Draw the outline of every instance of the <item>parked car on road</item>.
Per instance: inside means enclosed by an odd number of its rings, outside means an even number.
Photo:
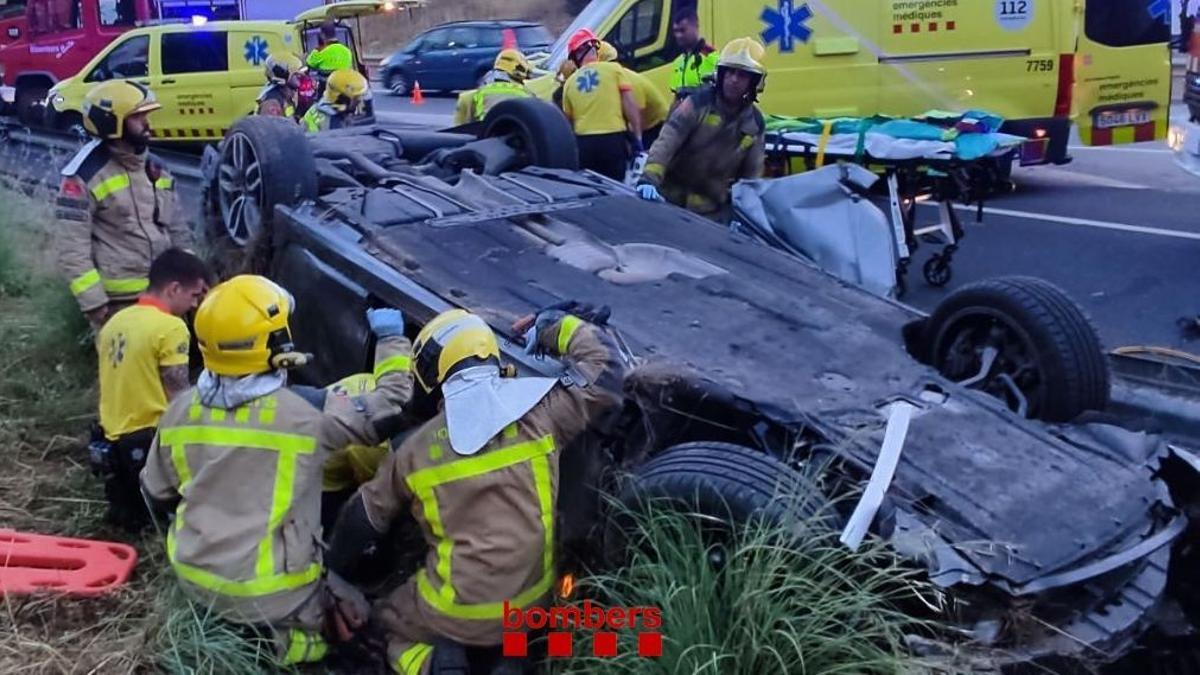
[[[491,68],[496,57],[506,43],[505,32],[509,31],[516,46],[528,55],[549,50],[554,38],[542,24],[522,21],[464,21],[440,25],[422,33],[384,61],[381,71],[381,77],[386,86],[396,95],[408,95],[414,82],[419,82],[425,91],[437,90],[454,91],[474,88]]]

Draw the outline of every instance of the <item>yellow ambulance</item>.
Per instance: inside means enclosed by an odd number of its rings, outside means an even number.
[[[566,37],[585,26],[618,48],[623,63],[666,86],[672,60],[680,53],[671,34],[672,16],[686,7],[698,11],[701,34],[717,48],[736,37],[756,36],[766,45],[769,74],[761,106],[765,112],[791,116],[819,117],[887,115],[908,116],[931,110],[985,110],[1007,118],[1006,131],[1039,140],[1023,148],[1022,163],[1067,162],[1071,122],[1077,123],[1083,143],[1101,145],[1160,139],[1167,135],[1170,94],[1170,0],[623,0],[592,0],[555,45],[543,67],[553,72],[566,56]]]
[[[156,142],[219,141],[236,120],[254,111],[259,93],[266,83],[262,65],[270,54],[289,51],[301,57],[316,46],[319,25],[329,16],[339,21],[339,39],[357,55],[353,32],[344,20],[394,8],[403,3],[368,0],[351,0],[307,10],[290,21],[236,21],[163,24],[131,30],[112,42],[76,74],[55,84],[47,98],[48,122],[57,128],[68,129],[81,125],[82,98],[96,83],[111,79],[129,79],[150,87],[163,107],[150,116]]]

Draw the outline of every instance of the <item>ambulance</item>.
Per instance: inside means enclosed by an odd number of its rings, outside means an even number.
[[[1068,143],[1074,122],[1085,145],[1106,145],[1163,139],[1167,136],[1171,80],[1170,48],[1170,0],[714,0],[592,0],[554,46],[543,67],[553,72],[566,57],[566,37],[585,26],[619,49],[622,63],[666,86],[672,60],[680,53],[671,33],[671,17],[684,8],[696,9],[702,35],[717,48],[736,37],[755,36],[766,45],[769,74],[761,108],[769,114],[821,118],[876,115],[913,116],[932,110],[984,110],[1006,118],[1005,131],[1030,138],[1019,153],[1022,165],[1070,162]]]
[[[46,118],[50,126],[82,133],[82,106],[85,95],[97,82],[126,78],[151,88],[163,106],[150,117],[156,143],[218,142],[236,120],[254,111],[256,100],[266,82],[262,67],[269,54],[289,51],[301,57],[316,47],[319,27],[327,17],[337,21],[339,39],[354,52],[359,70],[366,74],[354,40],[355,31],[345,21],[385,11],[394,11],[401,2],[412,4],[419,0],[349,0],[313,8],[288,21],[224,21],[163,24],[134,29],[121,35],[82,67],[78,73],[55,84],[49,91]],[[365,113],[370,114],[371,105],[368,100]]]

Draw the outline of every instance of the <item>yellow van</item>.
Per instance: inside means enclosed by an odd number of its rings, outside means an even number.
[[[666,86],[672,60],[680,53],[671,34],[671,17],[685,7],[697,10],[703,36],[717,48],[736,37],[755,35],[767,46],[768,82],[762,105],[765,112],[791,116],[915,115],[933,109],[990,111],[1009,120],[1006,131],[1050,142],[1027,145],[1023,163],[1067,162],[1071,121],[1077,122],[1083,142],[1097,145],[1159,139],[1167,134],[1170,91],[1169,2],[1149,0],[764,0],[755,3],[724,0],[592,0],[554,46],[543,67],[553,72],[566,56],[566,37],[585,26],[619,48],[622,62]]]
[[[301,57],[316,46],[319,25],[327,16],[339,20],[339,38],[358,56],[353,33],[343,20],[394,8],[401,3],[353,0],[308,10],[290,21],[239,21],[159,25],[130,30],[108,46],[75,75],[59,82],[51,89],[47,100],[48,122],[57,128],[68,129],[81,124],[82,101],[88,90],[98,82],[113,79],[131,79],[150,87],[164,107],[150,116],[156,142],[187,142],[219,140],[237,119],[254,111],[257,97],[265,84],[263,64],[269,54],[288,50]]]

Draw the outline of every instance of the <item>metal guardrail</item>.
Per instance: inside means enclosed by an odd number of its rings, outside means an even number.
[[[69,133],[45,129],[32,129],[8,120],[0,120],[0,179],[30,194],[35,194],[42,190],[57,190],[59,171],[83,145],[84,141]],[[189,192],[198,192],[202,178],[199,155],[171,150],[152,148],[153,153],[173,175],[180,187]]]

